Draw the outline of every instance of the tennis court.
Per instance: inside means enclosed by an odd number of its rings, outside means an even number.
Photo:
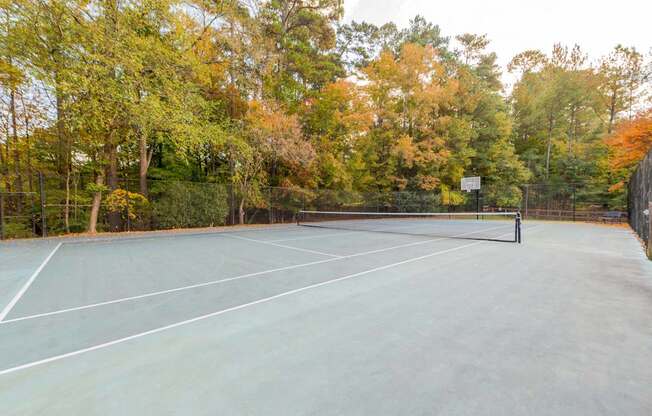
[[[141,415],[145,414],[330,415],[350,414],[535,415],[652,414],[652,267],[629,227],[528,221],[520,225],[521,245],[511,217],[467,222],[441,232],[419,232],[433,219],[410,217],[375,231],[378,218],[336,218],[318,226],[285,225],[196,232],[156,233],[110,237],[46,239],[1,243],[0,249],[0,406],[3,415]],[[357,227],[341,226],[350,219]]]

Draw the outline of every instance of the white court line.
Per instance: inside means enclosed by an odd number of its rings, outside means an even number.
[[[297,268],[340,260],[340,258],[331,258],[328,259],[267,270],[245,274],[223,279],[206,282],[154,292],[128,297],[70,308],[10,319],[0,322],[0,325],[43,317],[51,316],[71,312],[94,308],[102,306],[151,297],[213,285],[241,279],[253,277],[276,272],[289,270]]]
[[[248,238],[234,235],[227,235],[227,237],[232,238],[263,244],[299,251],[304,252],[337,258],[342,258],[343,256],[307,249],[280,244],[268,241],[261,240]]]
[[[285,230],[297,225],[290,223],[283,224],[270,224],[266,227],[256,228],[245,228],[238,225],[237,228],[228,228],[195,232],[174,232],[174,229],[149,232],[145,232],[141,235],[130,235],[127,233],[117,233],[113,236],[99,237],[72,237],[68,240],[64,242],[69,245],[75,244],[96,243],[121,243],[147,241],[172,238],[171,239],[184,237],[217,236],[225,234],[238,233],[245,232],[249,233],[254,232],[264,232]]]
[[[465,233],[449,237],[425,240],[372,250],[339,257],[288,266],[240,275],[228,278],[215,280],[206,282],[148,293],[101,302],[37,314],[20,317],[0,322],[0,325],[5,324],[61,314],[71,312],[89,309],[103,306],[156,296],[199,288],[223,283],[241,279],[255,277],[276,272],[283,271],[341,260],[389,251],[397,249],[425,244],[473,234],[475,233],[488,231],[504,227],[500,226],[487,229]]]
[[[4,319],[11,311],[16,304],[28,289],[42,270],[57,251],[61,247],[62,243],[60,241],[40,265],[29,278],[27,281],[19,291],[0,313],[0,324]]]
[[[269,242],[273,242],[275,243],[280,242],[295,241],[312,239],[329,238],[327,237],[344,236],[348,235],[357,234],[361,231],[354,231],[352,232],[340,233],[324,234],[314,235],[301,237],[289,238],[270,240],[266,240]]]
[[[311,285],[278,294],[240,305],[161,327],[93,346],[35,361],[18,366],[6,369],[0,371],[0,376],[45,364],[57,361],[89,352],[106,348],[115,345],[189,324],[242,309],[259,304],[269,302],[273,300],[327,285],[402,265],[481,244],[488,241],[480,241],[436,252],[425,255],[412,258],[387,265],[374,268]]]

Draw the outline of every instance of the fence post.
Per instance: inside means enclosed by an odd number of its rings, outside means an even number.
[[[648,214],[647,218],[648,222],[648,233],[647,250],[647,254],[650,259],[652,259],[652,201],[648,201]]]
[[[480,212],[480,190],[478,189],[475,190],[476,202],[476,213],[479,214]],[[476,219],[479,220],[479,215],[476,215]]]
[[[230,225],[235,225],[235,195],[234,190],[233,179],[230,185],[229,183],[229,211]]]
[[[274,222],[273,210],[272,197],[272,187],[270,186],[267,191],[268,207],[268,220],[269,224],[273,224]]]
[[[574,183],[572,186],[572,212],[573,222],[577,221],[576,220],[576,187]]]
[[[4,226],[4,195],[1,191],[0,194],[0,240],[4,240],[5,239]]]
[[[525,187],[525,196],[524,213],[524,217],[527,218],[528,218],[528,213],[529,195],[529,184],[526,184]]]
[[[44,180],[44,176],[42,172],[39,172],[38,175],[39,180],[40,202],[41,209],[42,237],[47,237],[47,230],[46,213],[45,208],[46,210],[46,200]]]
[[[32,236],[36,236],[36,224],[35,209],[35,205],[34,200],[35,196],[33,192],[31,193],[30,194],[30,208],[31,218],[32,232]]]

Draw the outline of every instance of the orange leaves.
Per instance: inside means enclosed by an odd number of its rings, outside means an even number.
[[[625,184],[623,181],[620,181],[612,185],[608,188],[608,192],[610,192],[610,193],[618,191],[624,188]]]
[[[252,101],[246,117],[246,121],[250,127],[250,133],[259,149],[270,155],[273,160],[279,158],[283,161],[296,167],[307,167],[315,158],[314,149],[308,141],[304,140],[298,118],[294,115],[288,115],[280,108],[271,103],[265,103],[258,101]]]
[[[440,185],[441,181],[436,177],[429,175],[424,175],[419,174],[416,177],[419,188],[426,191],[432,191],[436,189]]]
[[[390,52],[383,52],[377,60],[373,62],[363,70],[367,81],[366,90],[378,111],[383,113],[389,111],[387,104],[391,102],[402,103],[394,110],[404,117],[414,117],[421,111],[448,104],[457,90],[457,84],[447,77],[443,65],[438,60],[437,52],[432,48],[409,43],[404,45],[398,57],[394,57]]]
[[[346,128],[346,130],[355,133],[360,133],[366,131],[371,125],[373,119],[373,115],[369,109],[364,97],[356,85],[348,81],[343,80],[339,80],[328,85],[324,89],[323,96],[326,100],[330,100],[336,107],[333,116],[336,122]]]
[[[647,153],[652,147],[652,111],[649,111],[632,120],[622,122],[613,134],[604,141],[610,148],[610,168],[615,169],[631,168],[636,165]]]

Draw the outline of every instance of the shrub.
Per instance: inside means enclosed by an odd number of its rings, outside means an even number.
[[[148,200],[142,194],[127,191],[123,189],[114,189],[106,198],[105,202],[107,211],[120,213],[122,219],[125,220],[128,212],[129,219],[132,221],[142,218],[146,211],[149,205]]]
[[[224,186],[210,183],[169,182],[156,183],[156,189],[152,189],[152,212],[154,225],[161,228],[186,228],[224,225],[228,212],[227,194]]]
[[[18,238],[26,238],[35,237],[32,231],[31,224],[24,222],[9,222],[4,224],[4,234],[5,238],[9,239]]]

